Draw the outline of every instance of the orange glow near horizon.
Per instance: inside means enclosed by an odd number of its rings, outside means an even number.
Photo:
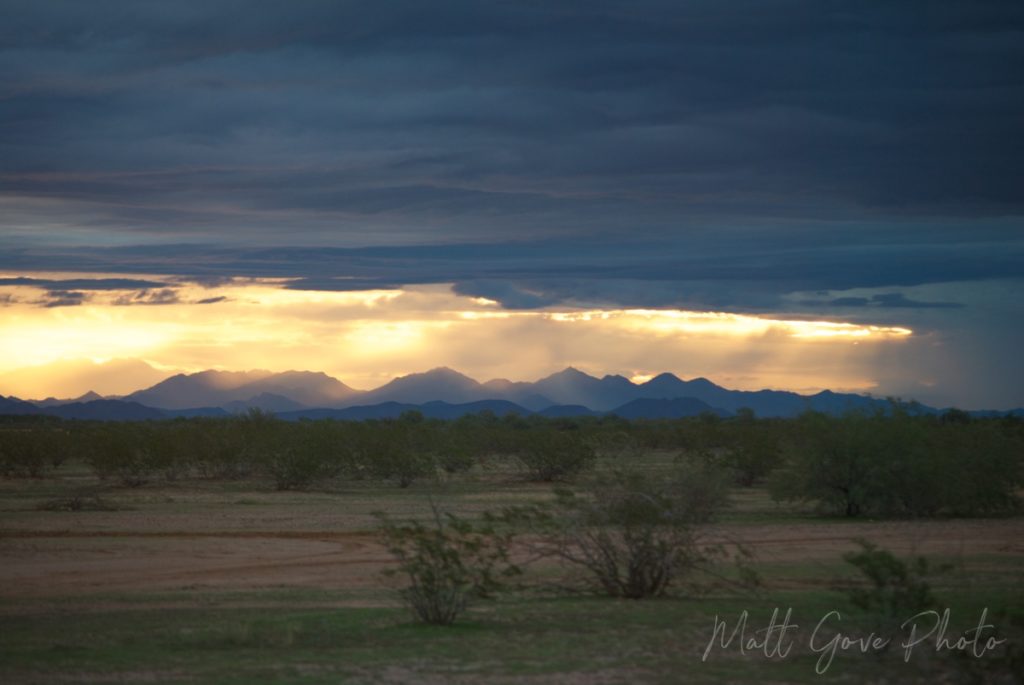
[[[850,338],[856,339],[875,338],[900,338],[912,335],[912,330],[900,327],[865,326],[855,324],[823,321],[786,320],[731,313],[672,310],[630,309],[626,310],[598,310],[549,314],[552,319],[558,321],[607,321],[644,332],[671,335],[677,334],[734,337],[754,337],[778,333],[795,338],[809,339]]]
[[[595,374],[622,373],[639,383],[662,371],[721,379],[740,389],[771,387],[790,389],[824,388],[869,390],[875,385],[873,364],[879,354],[914,335],[909,328],[826,321],[805,321],[744,314],[657,309],[503,310],[493,299],[459,296],[447,285],[416,286],[390,290],[320,291],[288,289],[286,279],[237,279],[212,287],[176,281],[168,289],[79,291],[80,305],[58,306],[61,295],[33,285],[0,286],[0,394],[24,397],[73,396],[87,382],[100,394],[125,392],[133,381],[124,374],[139,374],[139,387],[173,373],[206,369],[283,371],[290,369],[322,370],[357,388],[372,388],[400,374],[448,365],[483,381],[496,376],[530,381],[571,364]],[[69,369],[75,360],[146,360],[146,367],[123,364],[106,379],[86,364],[72,383]],[[88,274],[31,274],[31,278],[90,278],[126,276]],[[139,279],[166,281],[166,276],[132,276]]]

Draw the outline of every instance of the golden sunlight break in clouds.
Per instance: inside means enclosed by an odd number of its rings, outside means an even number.
[[[356,387],[373,388],[397,376],[447,364],[482,380],[499,377],[530,381],[571,364],[596,374],[619,373],[639,380],[665,370],[687,377],[701,375],[742,390],[772,387],[806,392],[826,388],[871,391],[888,355],[913,335],[907,328],[824,321],[808,321],[730,313],[650,309],[503,310],[492,300],[460,296],[444,285],[361,291],[320,291],[289,289],[286,280],[238,279],[211,288],[183,282],[164,289],[55,291],[29,284],[0,287],[0,393],[24,397],[71,396],[88,381],[100,393],[122,393],[153,383],[153,376],[209,369],[322,370]],[[72,383],[67,366],[74,360],[143,360],[147,365],[121,363]]]

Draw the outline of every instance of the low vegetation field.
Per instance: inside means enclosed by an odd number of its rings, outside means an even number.
[[[1024,581],[1024,518],[1016,515],[880,519],[822,514],[817,505],[774,499],[763,484],[729,487],[727,507],[700,528],[703,541],[729,551],[744,550],[757,582],[741,582],[735,567],[724,561],[715,574],[690,577],[663,596],[636,600],[611,598],[566,585],[563,564],[554,558],[533,559],[529,536],[513,540],[510,556],[524,571],[487,599],[474,599],[451,626],[422,624],[397,597],[404,578],[384,575],[397,564],[381,536],[377,510],[396,520],[432,521],[438,510],[475,522],[500,509],[553,501],[553,484],[533,481],[504,459],[480,459],[464,470],[418,478],[406,487],[372,478],[327,480],[301,491],[276,489],[273,479],[256,473],[227,480],[187,473],[172,480],[158,478],[132,487],[97,476],[84,460],[67,459],[41,476],[0,478],[0,683],[724,683],[855,683],[1018,682]],[[948,644],[940,643],[938,629],[907,652],[907,629],[893,623],[893,610],[859,608],[851,588],[871,589],[871,577],[843,556],[865,550],[856,540],[870,541],[912,570],[918,557],[926,558],[930,569],[921,573],[940,613],[949,609]],[[676,452],[651,449],[630,452],[631,467],[654,475],[671,471]],[[852,640],[873,632],[893,638],[888,648],[866,650]],[[988,624],[976,644],[954,643],[981,621]],[[917,619],[917,636],[936,627],[930,613]],[[608,457],[599,455],[588,473],[608,470]],[[745,614],[747,628],[729,640]]]

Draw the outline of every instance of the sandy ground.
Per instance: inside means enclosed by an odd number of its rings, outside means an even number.
[[[271,587],[361,590],[381,586],[380,572],[391,560],[370,531],[327,530],[324,519],[307,520],[309,530],[301,530],[300,519],[281,515],[215,518],[203,514],[179,515],[172,518],[137,516],[130,512],[60,514],[48,512],[29,525],[13,527],[9,518],[0,530],[0,598],[7,600],[79,597],[95,594],[188,590],[240,590]],[[863,537],[900,553],[935,556],[1005,559],[1008,565],[1024,557],[1024,519],[982,520],[772,524],[729,524],[709,529],[709,536],[743,543],[764,563],[835,563],[852,545],[852,538]]]
[[[914,555],[936,555],[946,557],[992,554],[1024,557],[1024,518],[1009,519],[991,519],[847,522],[838,523],[762,524],[720,526],[712,530],[727,539],[734,538],[751,548],[759,556],[767,560],[790,561],[839,557],[842,552],[852,548],[851,540],[861,537],[895,552]]]
[[[390,558],[367,534],[305,534],[251,533],[197,534],[184,532],[175,534],[125,535],[110,536],[86,533],[36,534],[0,537],[0,598],[57,597],[97,593],[171,590],[176,589],[243,589],[272,586],[336,588],[362,588],[377,582],[376,573]]]

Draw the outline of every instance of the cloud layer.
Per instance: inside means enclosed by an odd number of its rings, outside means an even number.
[[[734,228],[772,222],[915,216],[999,217],[1022,210],[1021,137],[1024,9],[1014,2],[819,3],[812,0],[738,3],[615,2],[584,6],[570,3],[304,3],[301,10],[276,2],[135,3],[6,1],[1,53],[0,181],[12,226],[27,241],[39,220],[85,239],[230,239],[240,229],[246,241],[279,243],[282,234],[312,244],[390,244],[591,235],[679,235],[697,227]]]
[[[282,3],[222,1],[155,3],[1,0],[0,63],[0,303],[66,312],[109,303],[104,293],[118,292],[118,306],[222,306],[232,298],[216,289],[235,278],[285,279],[284,288],[311,293],[452,286],[457,295],[494,300],[507,311],[660,308],[815,318],[910,327],[943,352],[913,367],[958,402],[956,382],[973,403],[1024,404],[1024,367],[1011,348],[1022,336],[1024,289],[1024,137],[1024,7],[1013,1],[822,2],[803,0],[680,3],[658,0],[607,3],[495,2]],[[32,304],[10,293],[34,287]]]

